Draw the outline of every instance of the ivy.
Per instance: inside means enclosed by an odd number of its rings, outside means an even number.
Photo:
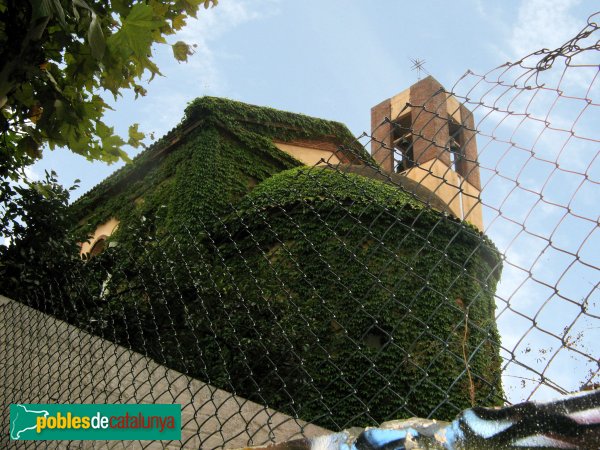
[[[415,416],[449,419],[474,403],[488,406],[501,403],[499,339],[494,318],[494,290],[501,274],[501,257],[492,243],[474,227],[430,207],[395,186],[365,176],[319,167],[308,168],[275,147],[272,140],[327,139],[346,145],[348,154],[362,159],[364,150],[354,148],[351,134],[339,124],[215,98],[204,98],[191,103],[181,124],[127,167],[114,174],[73,205],[70,211],[80,218],[80,228],[91,230],[112,216],[121,220],[107,251],[65,274],[63,309],[56,314],[90,331],[149,356],[161,363],[240,396],[331,429],[370,425],[386,420]]]
[[[180,124],[125,166],[103,181],[74,204],[73,208],[81,218],[93,212],[90,222],[98,223],[112,214],[120,216],[120,209],[130,210],[129,203],[123,203],[123,197],[140,196],[143,192],[151,190],[152,180],[168,178],[177,171],[181,160],[193,154],[200,160],[204,158],[209,165],[216,158],[220,158],[220,163],[213,166],[222,172],[243,171],[242,177],[254,185],[283,169],[302,165],[299,161],[281,151],[273,144],[273,140],[290,141],[297,139],[327,139],[341,146],[350,159],[373,162],[371,158],[343,124],[263,107],[259,107],[221,98],[203,97],[190,103]],[[222,148],[210,147],[214,141],[205,141],[198,131],[211,129],[219,133]],[[212,183],[219,183],[212,173],[204,172],[204,176],[194,175],[195,179],[209,190]],[[231,187],[225,183],[221,183],[219,192],[227,192]],[[132,180],[140,180],[136,193],[131,187]],[[233,175],[231,179],[239,181],[240,177]]]
[[[291,361],[287,364],[266,365],[264,356],[252,370],[270,381],[270,392],[290,396],[272,406],[332,428],[370,425],[386,420],[414,416],[450,419],[461,409],[471,406],[463,347],[468,357],[476,404],[498,404],[501,397],[499,345],[495,324],[493,293],[499,276],[500,260],[497,250],[477,229],[418,204],[412,197],[388,185],[356,175],[316,168],[300,168],[280,173],[261,184],[242,201],[223,227],[214,228],[215,252],[221,256],[221,269],[232,274],[230,282],[242,288],[244,303],[254,310],[268,303],[271,315],[258,332],[248,331],[249,341],[240,354],[260,354],[264,345],[272,354],[270,361]],[[253,333],[260,335],[277,320],[281,335],[268,342],[250,339]],[[250,314],[235,316],[235,330],[250,330]],[[221,293],[225,305],[242,301],[228,292]],[[369,339],[381,339],[382,349],[369,348]],[[256,394],[249,388],[243,394],[258,401]],[[466,342],[464,326],[467,307],[469,311]],[[273,377],[275,367],[280,378]]]
[[[268,176],[248,194],[241,169],[227,173],[233,149],[213,130],[198,131],[197,139],[215,151],[209,158],[181,152],[175,175],[155,187],[142,209],[146,210],[151,202],[171,200],[163,214],[118,232],[119,250],[104,256],[130,269],[129,275],[112,269],[114,285],[129,286],[102,308],[102,320],[115,328],[117,340],[175,368],[247,398],[332,429],[368,425],[395,418],[418,416],[451,419],[459,410],[476,404],[498,404],[501,398],[499,340],[495,326],[493,293],[500,273],[500,255],[488,239],[471,226],[423,206],[410,195],[382,182],[322,168],[295,168]],[[372,339],[379,339],[381,348],[372,348]],[[151,309],[140,297],[152,302]]]

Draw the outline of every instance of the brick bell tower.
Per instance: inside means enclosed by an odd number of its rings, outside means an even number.
[[[372,130],[371,153],[384,172],[401,174],[419,183],[433,192],[445,202],[456,217],[471,223],[483,232],[482,208],[480,198],[481,186],[473,114],[453,96],[447,92],[439,82],[429,75],[404,91],[378,104],[371,109],[371,122]]]

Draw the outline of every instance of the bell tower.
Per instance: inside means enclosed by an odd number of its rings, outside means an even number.
[[[481,184],[477,154],[476,133],[472,112],[446,91],[440,83],[429,75],[404,91],[378,104],[371,109],[371,121],[372,129],[371,154],[380,166],[383,172],[400,174],[414,180],[433,192],[445,202],[457,218],[468,221],[483,232],[483,223],[480,196]]]

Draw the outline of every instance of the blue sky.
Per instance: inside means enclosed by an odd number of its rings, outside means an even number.
[[[590,1],[544,0],[494,2],[476,0],[403,2],[396,0],[220,0],[219,7],[203,12],[170,42],[181,39],[198,45],[189,63],[179,64],[172,58],[170,46],[157,46],[154,53],[163,74],[148,85],[148,95],[136,101],[127,92],[114,105],[106,120],[125,136],[128,126],[136,121],[142,130],[160,137],[178,123],[188,102],[202,95],[218,96],[344,122],[356,136],[370,129],[370,107],[412,85],[418,76],[411,68],[411,58],[426,60],[425,69],[449,89],[468,70],[481,74],[508,61],[514,61],[539,48],[555,48],[580,31],[597,5]],[[554,357],[546,375],[565,389],[576,389],[587,370],[597,370],[591,362],[572,351],[557,351],[561,340],[531,329],[532,322],[522,317],[538,315],[539,323],[561,336],[565,327],[570,327],[564,338],[586,332],[574,345],[589,355],[600,338],[598,323],[582,316],[574,303],[586,298],[599,314],[598,270],[587,266],[600,266],[600,235],[588,219],[598,218],[597,185],[581,182],[581,177],[562,172],[489,138],[493,136],[515,141],[580,173],[592,165],[593,175],[598,180],[597,143],[580,141],[559,144],[568,133],[545,133],[540,140],[539,122],[532,121],[521,127],[495,112],[485,119],[487,112],[481,107],[475,112],[484,132],[478,142],[484,167],[501,169],[508,179],[482,173],[487,186],[483,195],[487,232],[508,257],[503,279],[498,291],[499,324],[505,344],[518,360],[541,369]],[[65,150],[45,151],[43,159],[30,169],[33,177],[53,168],[66,186],[79,177],[81,186],[76,195],[81,195],[120,166],[89,162]],[[509,398],[517,402],[534,392],[534,399],[555,396],[556,392],[517,377],[536,379],[536,375],[514,363],[509,363],[504,381]],[[556,107],[551,121],[572,128],[582,102]],[[597,110],[577,122],[583,135],[593,133],[592,123],[598,121]],[[589,71],[570,79],[572,92],[590,85]],[[554,98],[537,98],[532,108],[543,116]],[[456,87],[466,93],[477,79],[470,76]],[[544,201],[529,196],[523,186],[545,194]],[[525,222],[529,230],[539,230],[539,238],[517,226]],[[512,104],[525,109],[528,103],[521,97]],[[581,210],[584,220],[566,210],[568,204],[574,212]],[[481,85],[472,92],[484,95]]]
[[[112,104],[116,111],[108,113],[107,121],[125,136],[130,123],[137,122],[144,131],[153,131],[158,138],[178,123],[188,102],[199,96],[214,95],[340,121],[346,124],[357,135],[370,129],[370,107],[403,90],[417,80],[416,73],[411,70],[411,58],[425,59],[425,68],[444,85],[450,86],[469,69],[480,73],[539,48],[556,46],[580,29],[593,9],[593,2],[535,0],[526,2],[509,1],[502,4],[473,0],[453,1],[402,2],[395,0],[369,2],[350,0],[222,0],[217,8],[200,12],[198,19],[170,41],[181,39],[199,45],[189,62],[180,64],[175,61],[168,46],[156,46],[154,54],[164,76],[149,82],[147,97],[136,100],[128,92]],[[70,184],[78,177],[82,187],[78,195],[88,190],[119,166],[89,162],[63,149],[45,152],[43,160],[31,169],[39,175],[46,169],[54,168],[64,183]]]

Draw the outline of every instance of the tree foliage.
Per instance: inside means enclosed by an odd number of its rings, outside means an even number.
[[[15,177],[18,170],[40,157],[42,145],[48,144],[50,148],[65,147],[88,158],[111,162],[128,157],[122,148],[125,143],[138,147],[143,136],[133,124],[127,142],[101,119],[109,106],[101,94],[109,93],[116,98],[122,90],[132,89],[137,96],[147,93],[140,81],[146,73],[151,79],[161,72],[152,59],[152,46],[158,43],[167,44],[167,37],[181,29],[190,17],[196,17],[199,8],[214,6],[218,0],[0,0],[0,175]],[[179,61],[185,61],[192,51],[189,45],[180,41],[171,44],[174,56]]]
[[[10,241],[0,245],[0,293],[15,298],[27,298],[37,292],[43,286],[58,278],[81,263],[78,253],[79,247],[76,242],[82,240],[82,236],[76,236],[71,232],[74,218],[68,207],[70,191],[77,189],[76,185],[66,190],[58,183],[55,172],[46,172],[44,180],[22,184],[15,184],[5,180],[0,180],[0,235],[10,235]]]

